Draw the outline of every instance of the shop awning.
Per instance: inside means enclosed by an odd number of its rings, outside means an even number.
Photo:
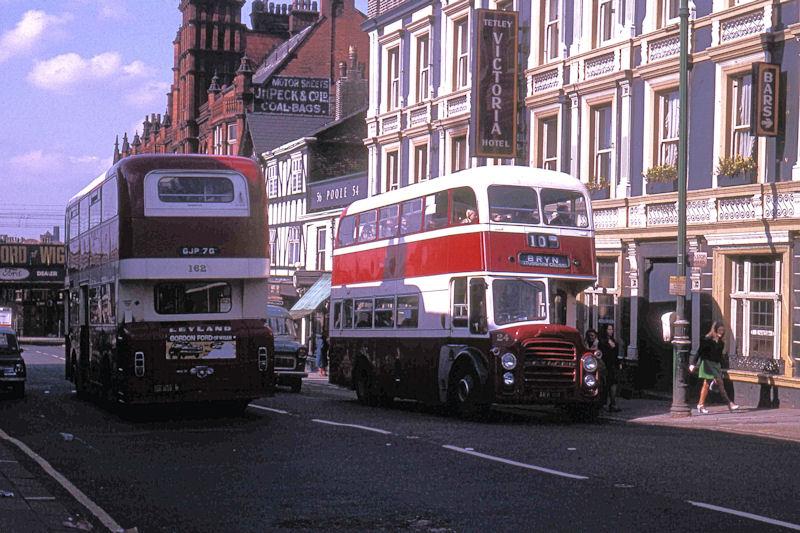
[[[329,298],[331,289],[331,273],[323,273],[319,279],[310,287],[295,305],[291,308],[290,313],[293,319],[301,318],[315,311]]]

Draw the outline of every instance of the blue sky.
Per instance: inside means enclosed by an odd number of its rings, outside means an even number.
[[[111,164],[115,136],[128,131],[130,138],[146,116],[152,113],[164,113],[173,64],[172,41],[180,24],[179,0],[0,0],[0,100],[4,105],[4,124],[0,131],[0,234],[36,237],[63,218],[63,209],[67,200]],[[249,22],[250,0],[243,9],[243,20]],[[355,6],[366,12],[366,0],[358,0]]]

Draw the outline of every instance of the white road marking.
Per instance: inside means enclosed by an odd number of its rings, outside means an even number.
[[[389,431],[384,430],[355,424],[341,423],[319,419],[312,419],[312,422],[315,422],[323,424],[343,427],[347,427],[357,429],[378,433],[384,435],[389,435],[393,434]]]
[[[18,461],[12,460],[0,460],[0,463],[18,463]]]
[[[255,404],[250,404],[247,406],[254,408],[262,410],[286,415],[290,414],[288,411],[272,408],[260,406]]]
[[[559,471],[538,466],[519,462],[473,451],[469,449],[448,445],[443,445],[443,448],[450,450],[510,465],[537,471],[548,474],[579,480],[585,480],[589,477]]]
[[[73,484],[64,476],[53,468],[48,461],[37,454],[23,442],[10,436],[0,428],[0,438],[13,444],[41,466],[44,470],[90,512],[108,529],[115,532],[124,530],[108,513],[95,503],[84,493]]]
[[[694,506],[729,514],[782,527],[798,531],[800,531],[800,525],[754,514],[700,502],[690,501],[686,501]]]
[[[53,501],[57,498],[50,496],[33,496],[29,497],[25,497],[23,498],[27,501]]]

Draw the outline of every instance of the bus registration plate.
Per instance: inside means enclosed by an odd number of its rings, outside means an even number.
[[[537,396],[538,398],[543,399],[547,399],[560,398],[562,395],[562,393],[558,391],[538,391]]]
[[[569,268],[570,264],[567,256],[559,255],[540,254],[530,253],[521,253],[519,256],[519,264],[523,266],[532,267],[546,267]]]

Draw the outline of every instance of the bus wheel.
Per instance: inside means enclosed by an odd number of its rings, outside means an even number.
[[[354,386],[358,400],[361,404],[365,405],[374,406],[376,403],[376,399],[374,394],[372,391],[372,381],[368,372],[365,368],[361,367],[356,374]]]
[[[76,359],[73,358],[72,369],[72,374],[76,391],[77,397],[82,400],[85,400],[89,397],[86,390],[84,377],[80,369]]]
[[[477,374],[469,364],[460,364],[455,369],[451,375],[450,383],[448,389],[448,402],[450,407],[455,414],[464,417],[470,417],[478,415],[484,415],[488,413],[490,406],[484,403],[479,403],[478,399],[479,395],[480,382]]]

